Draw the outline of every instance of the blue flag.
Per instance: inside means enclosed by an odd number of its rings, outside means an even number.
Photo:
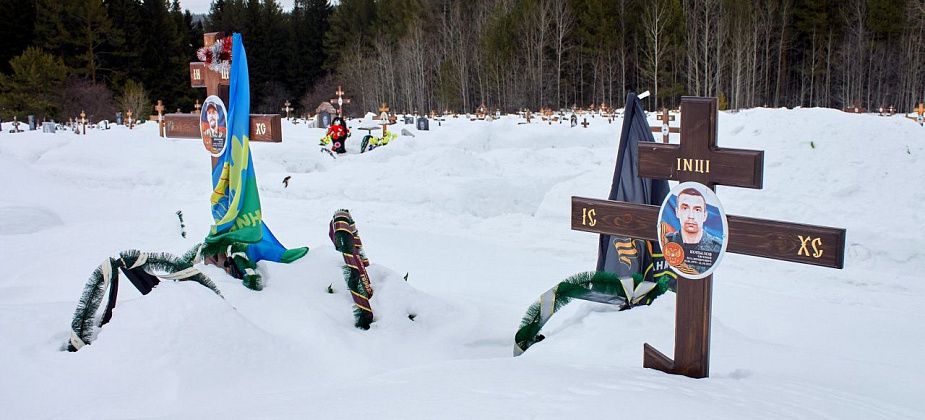
[[[638,148],[640,142],[654,142],[644,109],[635,93],[630,92],[627,96],[623,123],[612,185],[608,199],[612,200],[653,205],[660,205],[670,190],[667,180],[656,180],[638,177]],[[600,234],[597,270],[614,273],[621,277],[629,277],[636,273],[644,274],[645,280],[653,281],[664,275],[674,276],[664,262],[658,242]]]
[[[239,243],[247,244],[247,254],[252,263],[262,260],[288,263],[304,256],[309,248],[285,249],[263,222],[254,166],[249,147],[250,107],[249,77],[246,55],[240,33],[232,35],[232,53],[228,111],[229,143],[215,165],[212,174],[213,191],[211,200],[214,223],[205,243],[210,246],[224,246]]]

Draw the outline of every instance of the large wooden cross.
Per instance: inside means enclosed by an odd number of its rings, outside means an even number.
[[[724,185],[760,189],[763,182],[763,151],[729,149],[717,147],[717,98],[683,97],[681,105],[681,144],[639,143],[638,177],[699,182],[715,190],[715,185]],[[727,252],[841,269],[844,262],[845,230],[841,229],[782,222],[729,215]],[[648,344],[644,345],[644,367],[696,378],[709,377],[709,364],[712,275],[700,280],[678,278],[674,359],[669,358]],[[572,197],[571,226],[576,230],[657,241],[658,206],[576,197]]]
[[[189,62],[191,87],[205,87],[207,96],[215,95],[220,97],[228,107],[230,79],[230,75],[228,70],[220,72],[212,70],[202,62]],[[200,114],[171,113],[164,116],[164,136],[170,138],[180,138],[201,139]],[[281,119],[279,114],[250,114],[250,141],[267,142],[281,142]],[[208,47],[214,44],[222,33],[213,32],[204,34],[204,45]]]
[[[662,122],[662,125],[650,127],[653,133],[662,133],[662,143],[669,143],[669,139],[670,133],[680,133],[680,129],[677,127],[671,127],[669,123],[675,120],[675,116],[670,114],[666,108],[663,108],[662,113],[658,115],[658,119]]]

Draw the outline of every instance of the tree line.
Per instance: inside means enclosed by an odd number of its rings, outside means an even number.
[[[627,91],[652,91],[647,108],[675,107],[684,95],[717,96],[723,108],[818,106],[840,108],[857,105],[870,109],[891,105],[905,111],[925,98],[925,0],[340,0],[336,5],[326,0],[296,0],[291,10],[283,10],[276,0],[214,0],[207,16],[193,16],[176,0],[0,0],[0,9],[13,18],[0,31],[0,116],[27,113],[62,118],[73,114],[76,107],[99,109],[108,113],[134,100],[149,103],[161,98],[169,109],[189,110],[204,93],[189,87],[188,64],[202,43],[202,32],[242,32],[248,51],[254,112],[278,112],[286,99],[309,114],[341,85],[353,101],[347,110],[354,114],[372,111],[385,101],[396,111],[471,111],[480,105],[507,111],[605,104],[621,106]]]

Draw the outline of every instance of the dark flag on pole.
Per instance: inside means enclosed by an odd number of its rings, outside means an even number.
[[[614,174],[610,193],[608,197],[611,200],[653,205],[660,205],[669,192],[668,181],[643,178],[638,177],[638,146],[640,142],[654,142],[644,109],[635,93],[630,92],[627,96],[623,123]],[[642,273],[646,281],[656,281],[662,275],[675,276],[664,262],[658,242],[600,234],[598,260],[596,270],[614,273],[621,277],[628,277],[635,273]],[[674,280],[669,284],[674,290]]]

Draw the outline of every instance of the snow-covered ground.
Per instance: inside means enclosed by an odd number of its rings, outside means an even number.
[[[154,124],[77,135],[65,132],[0,133],[0,336],[0,418],[272,418],[519,419],[523,418],[864,419],[925,419],[925,316],[921,310],[925,286],[917,277],[925,269],[924,192],[919,185],[925,177],[925,129],[900,116],[853,115],[826,109],[759,109],[720,115],[720,146],[766,150],[764,190],[717,188],[728,214],[847,228],[846,269],[836,270],[729,254],[715,273],[711,378],[696,380],[641,368],[644,341],[670,353],[674,334],[674,295],[667,295],[650,306],[623,312],[598,304],[577,301],[559,312],[544,329],[547,339],[513,359],[513,335],[526,308],[544,291],[568,275],[595,267],[597,235],[569,230],[569,196],[607,197],[621,124],[594,119],[588,129],[541,123],[518,125],[514,117],[491,122],[454,119],[366,154],[358,154],[363,132],[354,129],[347,155],[333,160],[316,146],[323,130],[283,122],[283,144],[252,143],[265,220],[286,246],[311,246],[307,256],[293,265],[260,264],[268,287],[255,293],[212,266],[202,268],[219,286],[225,299],[196,284],[166,282],[144,298],[124,281],[114,317],[91,345],[74,354],[60,351],[88,275],[105,258],[131,248],[181,253],[203,238],[209,229],[209,158],[200,141],[159,139]],[[376,321],[370,331],[354,329],[350,301],[340,270],[341,259],[327,237],[329,217],[339,208],[351,209],[370,259]],[[182,209],[189,236],[181,239],[176,211]]]

